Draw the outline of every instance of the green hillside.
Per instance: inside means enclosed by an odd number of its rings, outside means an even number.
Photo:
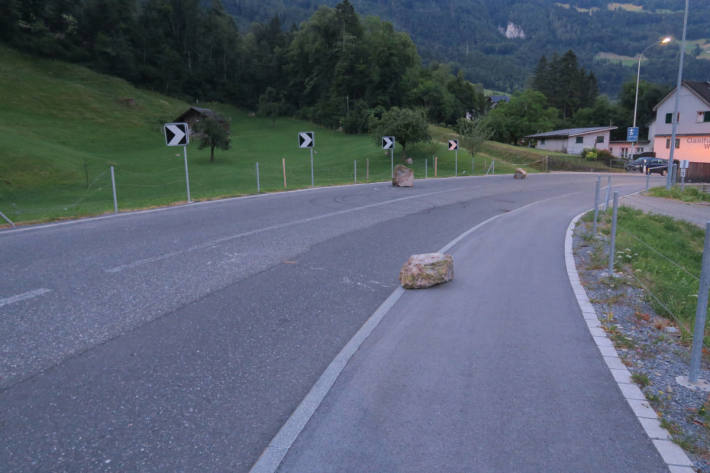
[[[133,87],[125,81],[70,64],[27,56],[5,47],[0,47],[0,170],[0,210],[16,222],[41,221],[109,212],[113,209],[109,165],[115,165],[119,208],[125,210],[180,202],[186,200],[183,162],[180,148],[165,147],[161,124],[171,121],[189,107],[188,103]],[[215,163],[209,163],[209,149],[199,150],[195,142],[188,147],[192,200],[256,193],[256,161],[260,163],[261,191],[283,190],[282,158],[286,159],[288,189],[310,186],[309,152],[297,148],[297,131],[312,130],[316,132],[315,185],[353,183],[355,159],[358,167],[358,182],[365,182],[367,159],[370,167],[370,180],[387,180],[390,172],[389,158],[370,137],[345,134],[315,126],[311,123],[285,118],[276,120],[275,127],[270,120],[249,116],[246,112],[220,104],[200,104],[217,109],[232,119],[232,148],[227,151],[217,150]],[[433,175],[431,156],[439,155],[438,176],[454,175],[454,156],[439,142],[410,147],[406,153],[413,158],[416,177],[423,177],[426,158],[429,176]],[[462,151],[459,172],[470,171],[470,155]],[[497,172],[511,171],[500,161],[496,167]],[[487,164],[480,160],[475,169],[480,174]],[[401,157],[401,148],[394,154],[398,162]]]

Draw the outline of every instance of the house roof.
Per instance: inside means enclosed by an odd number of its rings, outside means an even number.
[[[557,130],[529,135],[525,138],[566,138],[576,136],[602,132],[607,132],[618,128],[614,126],[609,126],[605,127],[598,127],[576,128]]]
[[[710,82],[692,81],[685,80],[681,82],[683,87],[684,86],[705,103],[710,106]],[[675,94],[676,88],[672,89],[653,109],[655,111],[664,103],[671,97]]]
[[[502,101],[506,102],[510,102],[510,97],[506,95],[492,95],[488,98],[490,99],[492,103],[497,103]]]
[[[182,113],[179,117],[174,120],[178,122],[184,121],[187,116],[190,112],[195,112],[200,115],[207,117],[214,117],[215,113],[212,109],[191,106],[189,109]]]
[[[646,144],[650,144],[650,141],[646,140],[640,140],[636,142],[630,142],[626,140],[610,140],[609,143],[612,144],[633,144],[637,145]]]

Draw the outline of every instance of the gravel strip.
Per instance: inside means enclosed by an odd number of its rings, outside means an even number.
[[[592,239],[584,238],[585,234],[591,233],[591,225],[580,221],[574,233],[573,250],[580,279],[594,308],[600,323],[615,346],[621,358],[661,420],[663,426],[669,430],[675,442],[683,448],[693,462],[698,472],[710,473],[710,405],[708,393],[690,390],[676,383],[677,376],[687,376],[689,363],[689,338],[683,339],[678,328],[672,321],[657,314],[648,302],[648,296],[629,272],[616,273],[614,278],[610,278],[606,269],[597,269],[593,253],[601,251],[608,256],[608,243],[604,237]],[[706,353],[703,360],[700,377],[710,381],[710,364]]]

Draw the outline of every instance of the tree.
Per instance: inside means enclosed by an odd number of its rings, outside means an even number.
[[[580,108],[592,106],[598,94],[598,87],[596,78],[592,72],[586,72],[584,68],[579,67],[577,56],[570,50],[560,57],[556,55],[548,62],[544,56],[539,61],[531,83],[532,88],[544,94],[550,105],[558,109],[563,120],[567,120]]]
[[[214,114],[214,116],[208,116],[195,123],[194,129],[200,140],[199,149],[210,148],[210,162],[214,162],[214,151],[216,147],[224,150],[229,150],[231,143],[231,139],[229,129],[229,121],[224,117],[218,114]]]
[[[461,145],[468,150],[473,158],[481,148],[484,142],[489,139],[492,133],[487,127],[482,119],[470,120],[465,118],[461,118],[457,121],[456,130],[459,134],[461,138]]]
[[[276,118],[285,113],[286,108],[285,101],[283,94],[278,92],[272,87],[268,87],[264,93],[259,97],[258,106],[258,112],[259,114],[272,120],[272,127],[274,127],[276,122]]]
[[[540,92],[529,89],[514,95],[508,103],[501,103],[492,110],[488,114],[483,120],[483,124],[491,131],[492,139],[502,142],[517,144],[521,138],[527,135],[554,129],[557,123],[557,110],[548,106],[545,96]]]
[[[663,85],[641,80],[639,84],[637,125],[643,127],[647,126],[655,117],[654,107],[670,92],[671,88]],[[620,93],[620,103],[628,112],[628,124],[632,124],[636,90],[635,80],[630,80],[622,85]]]
[[[369,126],[370,132],[379,144],[382,136],[395,136],[396,140],[402,147],[404,152],[406,152],[406,146],[413,143],[431,140],[428,130],[428,124],[424,112],[420,110],[414,110],[405,108],[393,107],[391,109],[381,114],[380,118],[373,114],[370,119]]]

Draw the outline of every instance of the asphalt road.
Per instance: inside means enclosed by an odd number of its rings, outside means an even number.
[[[592,205],[594,175],[531,175],[526,181],[515,181],[509,176],[418,181],[413,189],[395,189],[386,184],[352,186],[230,200],[49,227],[0,233],[0,266],[6,276],[0,284],[0,466],[11,472],[247,471],[334,356],[396,286],[398,269],[409,254],[435,250],[480,221],[539,200],[565,195],[571,213]],[[644,181],[636,176],[618,176],[614,183],[640,189]],[[556,261],[547,264],[563,266],[561,245]]]

